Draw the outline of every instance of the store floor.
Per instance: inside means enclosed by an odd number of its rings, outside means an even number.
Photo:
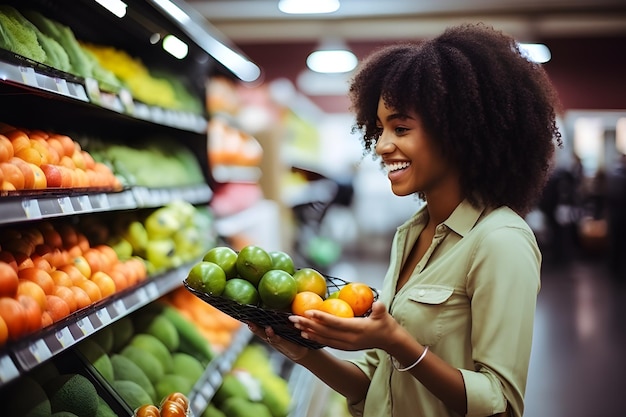
[[[626,283],[620,284],[611,278],[603,260],[597,257],[577,255],[570,255],[566,261],[556,264],[547,259],[543,264],[542,287],[538,299],[534,339],[527,388],[525,417],[621,417],[625,415],[623,401],[626,370]],[[346,256],[339,268],[338,273],[343,273],[346,278],[364,280],[374,286],[379,286],[385,271],[386,255],[379,250],[361,251]],[[369,244],[361,243],[363,247],[385,248],[385,243],[369,240]]]

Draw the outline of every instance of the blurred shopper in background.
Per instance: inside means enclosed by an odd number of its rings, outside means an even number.
[[[447,29],[442,35],[422,43],[393,45],[379,50],[363,63],[352,82],[350,92],[356,116],[356,129],[362,133],[365,151],[378,155],[395,195],[419,195],[426,203],[397,230],[392,246],[390,264],[378,299],[368,317],[342,318],[311,309],[303,316],[291,316],[292,321],[307,339],[344,351],[365,350],[360,359],[343,360],[324,349],[310,349],[284,340],[269,327],[262,328],[250,323],[252,331],[346,397],[353,416],[375,417],[438,416],[522,416],[537,296],[540,285],[541,255],[534,234],[523,218],[537,203],[551,167],[555,143],[562,144],[555,120],[557,109],[556,93],[542,68],[521,54],[514,39],[485,25],[464,25]]]
[[[626,283],[626,155],[622,154],[615,169],[611,172],[608,181],[608,208],[607,213],[609,244],[609,263],[611,270],[616,278],[621,282]]]

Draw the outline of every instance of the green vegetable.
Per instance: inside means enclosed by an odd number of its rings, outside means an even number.
[[[14,7],[7,5],[0,5],[0,24],[3,33],[0,39],[2,43],[0,46],[5,49],[33,60],[42,63],[46,62],[46,53],[38,42],[36,33],[30,28],[22,24],[20,21],[23,17]]]

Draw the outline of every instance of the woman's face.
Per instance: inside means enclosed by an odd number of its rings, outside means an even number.
[[[376,153],[380,156],[387,171],[393,193],[399,196],[404,196],[423,191],[427,198],[438,192],[444,192],[450,186],[458,187],[458,175],[448,161],[444,159],[434,141],[423,128],[420,116],[414,112],[403,114],[387,107],[381,97],[378,104],[377,113],[377,124],[381,133],[375,147]]]

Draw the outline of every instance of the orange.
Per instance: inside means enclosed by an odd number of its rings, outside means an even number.
[[[48,138],[47,141],[49,147],[55,150],[58,157],[57,164],[61,157],[65,155],[65,151],[61,141],[55,138]]]
[[[53,321],[49,311],[44,311],[42,314],[41,319],[42,317],[41,327],[42,329],[54,323],[53,322]]]
[[[52,272],[53,268],[49,261],[43,257],[36,254],[33,254],[31,257],[34,267],[42,270],[48,273]]]
[[[59,232],[55,229],[51,227],[50,228],[46,227],[42,231],[44,238],[44,243],[48,244],[52,248],[56,248],[61,249],[63,245],[63,241],[61,236]]]
[[[83,150],[82,151],[83,157],[85,164],[85,168],[86,170],[93,169],[95,166],[95,161],[91,155],[91,154]]]
[[[16,271],[10,264],[0,261],[0,297],[6,296],[13,297],[17,294],[17,290],[19,281],[18,275]]]
[[[304,316],[304,312],[308,310],[315,309],[319,309],[324,300],[317,293],[310,291],[304,291],[296,294],[293,301],[291,305],[291,309],[292,313],[297,315]]]
[[[6,162],[10,160],[14,155],[14,151],[13,146],[11,142],[6,136],[2,135],[0,135],[0,162]]]
[[[35,247],[34,243],[20,237],[19,239],[13,239],[5,241],[2,245],[4,250],[8,250],[14,254],[14,257],[18,253],[22,253],[29,257],[34,253]]]
[[[57,296],[62,299],[66,302],[69,308],[71,313],[77,310],[78,305],[77,304],[76,298],[73,291],[69,287],[63,286],[56,286],[55,290],[53,295]]]
[[[41,168],[33,164],[30,164],[30,168],[32,169],[34,177],[33,189],[46,189],[47,187],[47,179],[45,175],[45,174]]]
[[[34,264],[29,254],[22,252],[13,252],[14,257],[16,261],[18,269],[18,271],[23,269],[28,268],[34,267]]]
[[[346,301],[336,298],[327,299],[322,302],[318,309],[321,311],[340,317],[347,318],[355,317],[351,307]]]
[[[98,271],[91,276],[91,281],[95,283],[99,287],[101,294],[103,298],[110,296],[116,292],[116,286],[115,282],[112,277],[105,273],[106,272]]]
[[[113,248],[107,245],[103,244],[100,245],[98,245],[93,249],[96,249],[100,251],[100,252],[106,260],[106,263],[110,265],[110,269],[111,268],[120,261],[117,254]]]
[[[109,275],[115,283],[116,291],[120,291],[128,287],[130,285],[129,284],[128,280],[124,274],[124,273],[117,269],[114,269],[110,271]]]
[[[81,250],[83,254],[89,250],[90,248],[90,243],[88,239],[83,233],[79,232],[77,232],[77,245]]]
[[[84,256],[75,256],[73,259],[73,265],[76,266],[83,276],[87,277],[87,278],[91,277],[92,273],[92,271],[91,267],[87,261]]]
[[[92,304],[92,302],[89,296],[85,290],[77,286],[72,286],[69,288],[73,291],[74,295],[77,305],[77,310],[79,310]]]
[[[57,134],[51,134],[49,138],[49,140],[53,139],[57,139],[62,145],[63,149],[63,155],[67,156],[71,156],[73,153],[75,149],[75,144],[74,142],[69,136]]]
[[[52,294],[55,286],[54,281],[48,272],[38,268],[33,267],[31,268],[26,268],[19,271],[18,275],[20,279],[24,279],[32,281],[39,285],[44,291],[47,294]]]
[[[42,320],[41,317],[43,311],[38,303],[35,299],[28,295],[22,294],[17,297],[17,299],[22,306],[24,310],[25,326],[25,334],[29,334],[34,332],[40,329]]]
[[[62,239],[63,245],[66,249],[68,249],[78,244],[78,234],[75,227],[73,225],[66,223],[62,223],[58,225],[57,229]]]
[[[64,167],[70,169],[68,170],[72,170],[76,169],[76,166],[74,160],[70,157],[72,156],[64,156],[60,158],[59,165],[60,167]]]
[[[69,277],[74,285],[87,279],[74,264],[67,264],[62,266],[58,269],[66,273]]]
[[[37,140],[31,139],[31,149],[36,150],[39,154],[41,159],[41,163],[39,165],[43,164],[44,163],[50,163],[49,153],[48,149],[49,147],[45,141],[46,140]]]
[[[44,161],[43,157],[39,150],[32,147],[32,146],[30,147],[24,148],[15,154],[15,158],[16,157],[22,160],[27,163],[31,163],[36,165],[41,166]]]
[[[356,316],[362,316],[370,309],[374,300],[374,294],[371,288],[367,285],[363,283],[354,282],[347,284],[340,289],[338,296],[338,298],[347,302],[350,306]]]
[[[5,345],[8,339],[8,328],[6,324],[6,323],[2,317],[0,317],[0,348]]]
[[[21,170],[18,166],[7,162],[3,162],[5,163],[0,163],[0,170],[2,170],[4,177],[4,181],[9,183],[13,185],[16,190],[20,190],[24,189],[24,176]]]
[[[81,288],[86,292],[90,299],[93,304],[103,298],[102,293],[100,289],[96,283],[87,279],[76,284],[76,285]]]
[[[91,248],[86,251],[83,255],[86,261],[89,265],[92,273],[96,272],[101,271],[106,267],[106,260],[100,251],[92,248]]]
[[[5,191],[15,191],[17,190],[15,186],[11,183],[3,180],[1,184],[0,182],[0,190]],[[5,174],[0,174],[0,175],[4,175]],[[0,169],[0,173],[2,172]]]
[[[53,271],[50,274],[53,279],[55,283],[56,287],[62,286],[65,287],[69,287],[73,285],[73,283],[69,275],[65,272],[61,270],[58,269]]]
[[[303,268],[296,271],[293,276],[297,284],[297,292],[308,291],[314,292],[324,299],[326,296],[327,286],[325,277],[319,272],[312,268]]]
[[[42,311],[46,309],[46,295],[43,289],[37,284],[32,281],[21,279],[18,284],[17,295],[27,295],[36,300],[40,307]]]
[[[11,141],[13,149],[15,155],[21,150],[25,148],[30,147],[30,138],[26,134],[26,133],[18,129],[6,133],[6,137]]]
[[[8,329],[8,338],[11,340],[17,340],[25,334],[26,328],[26,313],[22,305],[15,298],[7,297],[0,297],[0,317],[2,317],[6,324]]]
[[[47,295],[47,309],[54,323],[66,317],[70,314],[70,309],[67,303],[63,299],[58,296],[54,295]]]
[[[24,178],[24,189],[33,189],[35,181],[35,175],[34,170],[30,167],[36,165],[31,164],[17,157],[13,157],[10,161],[10,163],[18,167],[21,171]]]
[[[0,262],[8,264],[11,268],[15,270],[16,274],[18,271],[18,267],[15,258],[11,252],[5,250],[1,250],[3,251],[0,251]]]

